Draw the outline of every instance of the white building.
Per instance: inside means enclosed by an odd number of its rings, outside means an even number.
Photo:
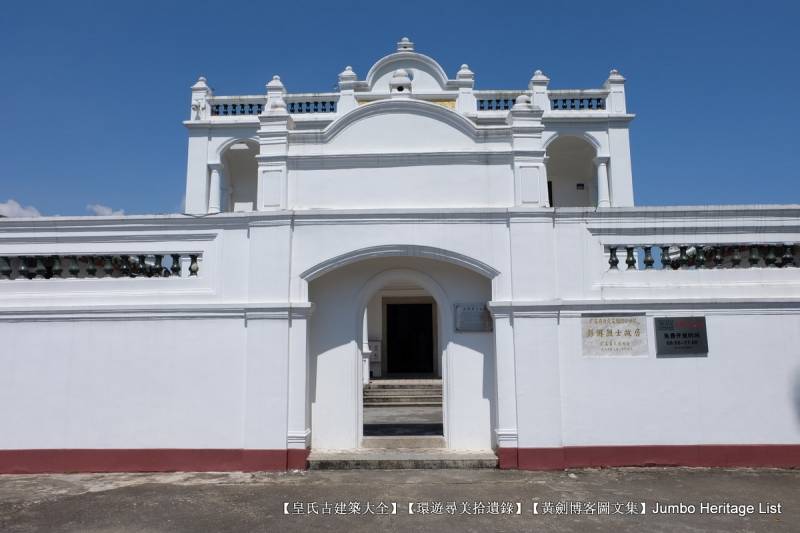
[[[550,90],[548,77],[536,70],[527,87],[509,91],[475,90],[475,76],[465,64],[452,77],[405,38],[362,77],[349,67],[339,74],[338,92],[293,95],[276,75],[258,96],[219,96],[202,77],[192,86],[185,215],[48,218],[0,220],[0,472],[139,470],[255,470],[305,467],[308,450],[360,448],[363,435],[363,382],[395,373],[430,374],[443,382],[443,437],[447,449],[495,449],[502,468],[559,468],[567,466],[655,464],[800,466],[800,247],[800,206],[634,207],[624,78],[614,69],[598,89]],[[416,342],[421,347],[410,361],[391,354]],[[385,335],[394,330],[404,332],[405,346]],[[390,318],[402,310],[411,330]]]

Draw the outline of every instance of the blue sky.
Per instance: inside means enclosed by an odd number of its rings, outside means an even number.
[[[0,133],[0,204],[11,200],[45,214],[73,215],[122,210],[129,214],[177,212],[182,202],[186,162],[186,132],[180,121],[187,119],[191,84],[203,73],[218,94],[259,94],[273,74],[280,74],[289,91],[324,91],[333,89],[337,73],[350,64],[362,78],[375,60],[392,51],[399,36],[408,35],[420,51],[435,58],[452,77],[463,62],[476,73],[476,88],[523,88],[537,67],[550,76],[552,88],[599,87],[612,66],[627,77],[628,110],[637,114],[631,132],[635,195],[638,205],[765,203],[800,203],[797,127],[800,123],[800,40],[798,3],[788,1],[562,2],[346,2],[92,2],[76,0],[68,2],[16,2],[5,5],[0,18],[0,99],[3,103]]]

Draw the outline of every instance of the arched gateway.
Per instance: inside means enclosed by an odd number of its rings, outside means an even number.
[[[308,323],[308,400],[311,449],[349,449],[362,447],[364,436],[383,424],[401,426],[400,435],[441,435],[444,447],[460,449],[491,449],[495,415],[494,338],[486,306],[492,296],[492,277],[498,272],[484,263],[447,250],[422,246],[376,246],[344,254],[302,273],[308,283],[308,299],[315,309]],[[440,405],[430,395],[422,401],[404,398],[403,385],[420,388],[426,379],[434,390],[436,383],[442,383]],[[364,397],[364,388],[391,382],[392,391],[378,403]],[[463,309],[475,309],[486,314],[484,327],[461,324],[465,316]]]

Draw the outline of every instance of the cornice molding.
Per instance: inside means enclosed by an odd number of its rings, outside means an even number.
[[[334,169],[354,168],[380,168],[387,167],[433,165],[466,164],[509,164],[513,159],[515,153],[510,150],[482,151],[469,151],[423,152],[371,153],[292,155],[288,156],[288,166],[290,170]]]
[[[313,303],[307,302],[278,303],[264,302],[260,303],[228,304],[172,304],[134,305],[38,306],[34,309],[22,307],[0,308],[0,322],[90,321],[143,320],[234,319],[242,319],[246,321],[262,319],[300,319],[307,318],[312,314],[314,307]]]
[[[800,314],[800,299],[739,298],[691,299],[674,300],[652,299],[586,300],[511,301],[490,301],[487,306],[494,317],[546,318],[579,317],[585,314],[612,313],[626,313],[643,314],[649,316],[662,316],[679,315],[689,313],[750,315],[777,314]]]

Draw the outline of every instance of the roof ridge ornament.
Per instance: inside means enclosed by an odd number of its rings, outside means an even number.
[[[456,79],[461,80],[474,80],[474,72],[470,70],[468,65],[466,64],[462,64],[459,70],[456,75]]]
[[[339,72],[338,78],[340,82],[347,81],[353,81],[357,80],[357,75],[353,70],[352,66],[348,65],[340,74]]]
[[[414,51],[414,42],[410,41],[408,37],[402,37],[397,43],[397,52],[408,51]]]
[[[393,97],[396,96],[406,96],[410,95],[412,87],[411,83],[411,78],[408,71],[406,69],[400,68],[393,72],[390,82],[390,91]]]
[[[285,87],[281,81],[280,76],[274,75],[271,81],[266,84],[267,92],[285,92]]]

